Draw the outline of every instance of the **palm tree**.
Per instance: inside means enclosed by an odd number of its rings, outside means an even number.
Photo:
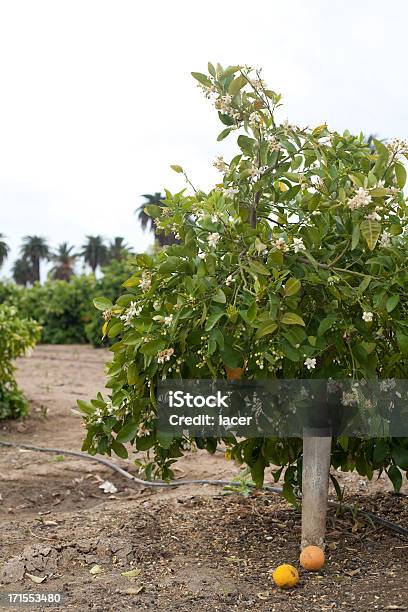
[[[25,236],[23,239],[23,243],[21,249],[22,258],[31,264],[33,277],[32,278],[32,282],[40,281],[40,264],[41,260],[49,260],[50,256],[50,250],[46,240],[42,237],[33,235],[35,236]]]
[[[94,273],[98,266],[103,266],[108,260],[108,249],[104,241],[103,237],[99,235],[94,236],[86,235],[87,241],[82,247],[83,251],[79,254],[84,258],[85,263],[89,265]]]
[[[9,248],[8,244],[4,241],[5,236],[1,233],[0,234],[0,267],[2,266],[7,257],[9,252]]]
[[[121,261],[126,258],[131,251],[131,248],[124,242],[124,238],[117,236],[111,242],[110,240],[108,256],[110,260],[114,260]]]
[[[21,258],[16,260],[13,264],[12,269],[12,274],[14,279],[16,283],[25,286],[30,283],[33,283],[33,268],[31,262],[23,258]]]
[[[156,241],[162,246],[176,244],[178,242],[173,233],[166,235],[161,231],[157,231],[152,218],[146,214],[144,210],[147,205],[153,204],[162,207],[163,205],[162,201],[164,198],[160,192],[156,192],[153,194],[143,194],[142,197],[144,197],[146,201],[141,204],[134,212],[137,214],[143,230],[147,229],[154,232]]]
[[[52,255],[51,258],[55,263],[51,271],[51,275],[54,279],[63,280],[68,282],[74,274],[74,267],[77,254],[73,253],[74,246],[68,246],[68,242],[63,242],[58,247],[57,252]]]

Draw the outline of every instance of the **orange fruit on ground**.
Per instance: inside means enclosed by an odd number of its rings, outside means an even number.
[[[314,571],[318,570],[322,568],[325,562],[325,556],[323,550],[317,546],[310,545],[305,547],[301,552],[300,557],[300,563],[303,568],[309,571]]]
[[[298,572],[294,566],[288,564],[284,564],[277,567],[274,571],[272,575],[273,580],[278,587],[283,588],[293,588],[299,581],[299,576]]]
[[[229,381],[236,380],[240,380],[242,377],[245,368],[241,367],[231,368],[227,366],[225,366],[226,374],[227,374],[227,378]]]

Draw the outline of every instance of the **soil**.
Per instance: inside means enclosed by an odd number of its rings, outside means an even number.
[[[325,568],[319,572],[307,573],[299,568],[300,513],[278,495],[258,492],[246,497],[212,486],[188,486],[165,490],[152,490],[129,485],[122,477],[97,463],[80,459],[0,447],[0,593],[64,593],[65,600],[59,607],[30,604],[26,609],[119,611],[123,610],[212,611],[261,611],[346,610],[367,612],[373,610],[408,610],[408,539],[348,514],[337,516],[333,510],[329,511]],[[0,439],[79,451],[84,431],[80,419],[71,411],[77,398],[88,399],[104,386],[104,364],[109,358],[109,352],[84,346],[43,346],[38,347],[31,356],[18,361],[18,379],[30,402],[30,414],[24,421],[3,423],[0,427]],[[345,503],[369,510],[402,525],[408,526],[408,489],[405,483],[402,495],[394,495],[385,476],[368,484],[357,475],[336,473],[345,491]],[[212,456],[198,451],[179,460],[177,478],[234,478],[240,469],[218,453]],[[300,584],[289,592],[273,586],[271,571],[280,563],[291,563],[300,569]],[[99,485],[108,479],[118,489],[114,494],[104,493]],[[133,461],[115,460],[117,464],[137,474]],[[16,609],[4,604],[0,609]]]

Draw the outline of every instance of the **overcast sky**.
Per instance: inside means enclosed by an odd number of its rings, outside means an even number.
[[[169,0],[0,0],[0,232],[6,235],[13,252],[1,273],[7,273],[24,234],[44,235],[53,247],[64,240],[80,247],[86,234],[121,235],[138,250],[146,249],[152,238],[141,230],[132,211],[141,203],[140,193],[183,188],[182,178],[168,168],[172,162],[186,167],[194,182],[205,189],[218,178],[210,163],[217,154],[230,154],[232,144],[215,142],[221,126],[209,102],[204,99],[189,72],[205,71],[208,60],[226,65],[240,63],[262,66],[264,79],[285,97],[282,117],[303,125],[318,125],[325,121],[334,129],[377,134],[381,137],[408,137],[407,22],[408,4],[405,0],[341,0],[269,0],[265,1],[219,0],[215,1]]]

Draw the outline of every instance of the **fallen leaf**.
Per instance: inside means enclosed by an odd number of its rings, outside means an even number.
[[[266,600],[269,599],[270,592],[268,591],[264,591],[266,592],[261,592],[257,593],[257,597],[262,600]]]
[[[118,491],[116,487],[109,481],[104,481],[103,483],[99,485],[99,489],[100,487],[104,492],[105,493],[113,494],[117,492]]]
[[[127,571],[121,573],[121,575],[130,579],[137,577],[141,573],[141,569],[135,568],[135,569]]]
[[[360,573],[360,568],[353,570],[346,570],[344,573],[352,577]]]
[[[141,587],[135,588],[130,588],[125,591],[126,594],[131,595],[136,595],[140,593],[145,589],[144,585],[139,586]]]
[[[99,574],[100,573],[104,570],[103,569],[100,565],[94,565],[89,571],[90,574],[95,575]]]
[[[395,605],[391,604],[386,607],[385,610],[407,610],[407,608],[403,606]]]
[[[33,581],[34,583],[39,584],[45,581],[46,580],[46,576],[42,577],[33,575],[32,574],[26,573],[25,575]]]

